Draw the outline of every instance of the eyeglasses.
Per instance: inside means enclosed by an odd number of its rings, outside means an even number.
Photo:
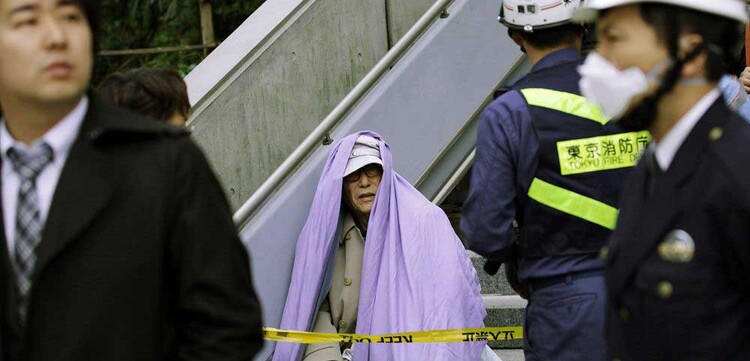
[[[371,164],[360,169],[344,177],[344,181],[348,183],[352,183],[356,182],[360,180],[362,174],[364,174],[371,179],[382,175],[382,169],[380,165],[376,164]]]

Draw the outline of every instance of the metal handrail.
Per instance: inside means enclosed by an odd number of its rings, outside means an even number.
[[[445,13],[447,6],[454,0],[437,0],[416,23],[374,67],[313,131],[252,195],[235,213],[233,217],[235,224],[238,228],[248,221],[259,208],[273,193],[276,188],[283,182],[317,145],[359,101],[381,77],[414,43],[433,22],[437,17],[444,18],[449,14]]]
[[[418,189],[426,179],[435,169],[440,161],[453,146],[463,135],[469,127],[469,123],[478,119],[480,115],[484,110],[494,99],[494,94],[490,94],[482,103],[474,114],[467,121],[461,128],[461,129],[454,137],[433,160],[423,172],[414,184]],[[476,155],[476,146],[473,146],[471,151],[467,155],[447,181],[440,187],[438,191],[432,199],[433,203],[438,204],[442,203],[468,172],[472,166]],[[493,89],[497,89],[502,86],[509,84],[517,74],[527,60],[527,55],[521,55],[513,64],[510,69],[503,77]]]
[[[476,153],[476,148],[474,148],[459,166],[457,170],[453,174],[444,185],[432,200],[433,203],[439,205],[444,201],[458,184],[464,177],[472,166],[473,165]]]
[[[481,115],[482,111],[494,100],[494,93],[490,93],[477,109],[475,113],[469,118],[465,122],[460,129],[449,142],[428,165],[413,184],[415,188],[420,188],[422,184],[431,173],[432,173],[439,162],[466,130],[469,124]],[[523,64],[527,57],[526,55],[520,55],[511,66],[510,69],[497,84],[493,89],[493,92],[499,87],[508,83],[510,79],[514,76],[515,71]]]

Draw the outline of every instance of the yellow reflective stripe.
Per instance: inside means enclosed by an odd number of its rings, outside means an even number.
[[[619,213],[618,209],[604,203],[535,178],[532,183],[528,192],[528,196],[540,203],[560,211],[596,224],[614,231],[617,222],[617,218]]]
[[[550,109],[587,119],[594,121],[603,125],[610,121],[603,113],[600,107],[590,102],[584,97],[574,94],[552,90],[539,88],[529,88],[520,90],[529,105]]]
[[[563,141],[556,143],[560,166],[561,175],[569,175],[630,167],[635,166],[643,151],[651,140],[651,134],[647,131],[641,131],[588,138]]]

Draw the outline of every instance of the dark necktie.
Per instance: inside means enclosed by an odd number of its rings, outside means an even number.
[[[12,147],[6,152],[15,172],[19,175],[20,179],[16,212],[15,233],[15,246],[13,264],[16,275],[16,284],[18,292],[18,315],[22,325],[25,325],[28,303],[28,295],[31,288],[32,276],[37,257],[35,251],[41,239],[43,224],[40,218],[39,201],[36,186],[36,179],[41,172],[53,159],[53,150],[47,143],[36,144],[32,151],[28,153]]]
[[[646,185],[646,193],[647,197],[653,196],[656,187],[656,183],[663,173],[663,172],[656,158],[655,153],[655,147],[650,145],[645,151],[643,155],[643,160],[646,165],[647,178]]]

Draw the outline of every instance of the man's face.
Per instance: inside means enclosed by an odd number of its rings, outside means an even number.
[[[346,203],[351,209],[355,213],[359,216],[367,216],[371,211],[374,204],[376,194],[382,178],[382,167],[377,164],[370,164],[358,170],[344,178],[344,193]]]
[[[77,100],[85,91],[91,78],[93,61],[92,36],[91,29],[83,11],[80,7],[69,0],[0,0],[0,99],[11,97],[19,100],[52,103]]]
[[[646,74],[670,56],[667,48],[659,42],[656,31],[643,20],[638,5],[628,5],[614,8],[605,13],[599,20],[597,27],[598,43],[597,52],[614,64],[618,69],[623,70],[633,67],[638,67]]]

